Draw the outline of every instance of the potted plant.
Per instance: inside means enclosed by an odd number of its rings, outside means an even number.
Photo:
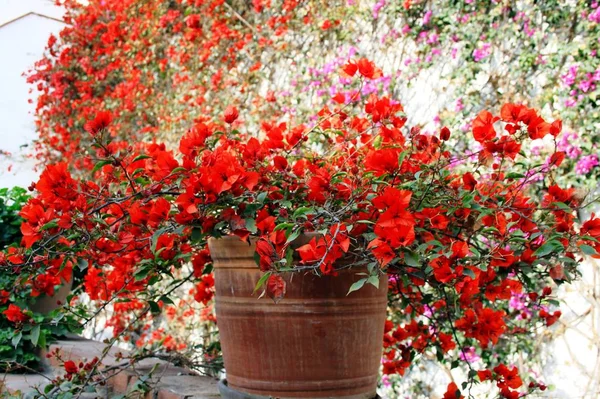
[[[19,275],[19,267],[0,273],[0,357],[0,371],[17,373],[38,372],[43,366],[39,351],[54,340],[68,333],[79,331],[79,326],[72,316],[60,314],[57,310],[65,302],[71,287],[70,282],[59,287],[52,286],[31,280]],[[29,198],[25,189],[18,187],[0,189],[0,250],[12,251],[20,244],[22,236],[20,229],[22,220],[19,214]],[[50,280],[59,285],[60,279]],[[0,254],[0,260],[4,260],[2,252]]]
[[[495,361],[493,347],[525,327],[513,324],[508,303],[514,296],[524,297],[523,323],[553,323],[561,315],[551,307],[551,282],[568,281],[577,275],[578,252],[597,255],[600,219],[593,216],[578,229],[575,211],[587,203],[575,189],[558,187],[551,178],[566,155],[557,151],[542,165],[529,166],[521,161],[531,140],[553,140],[561,132],[561,121],[546,122],[536,110],[517,104],[504,104],[498,116],[484,110],[473,118],[471,134],[481,149],[467,154],[453,154],[451,131],[445,127],[429,134],[408,126],[402,105],[391,98],[372,96],[363,101],[356,96],[338,96],[319,113],[315,124],[262,123],[260,134],[240,133],[239,111],[229,105],[221,122],[199,121],[182,137],[177,154],[158,143],[149,143],[143,153],[111,143],[111,113],[101,112],[84,125],[94,141],[96,164],[90,180],[72,178],[65,163],[48,166],[41,176],[23,224],[24,246],[8,256],[4,262],[39,276],[51,272],[56,265],[78,264],[85,270],[84,287],[91,300],[118,303],[122,318],[111,322],[118,337],[128,333],[131,323],[160,313],[178,287],[193,281],[195,299],[207,303],[216,291],[217,319],[229,384],[223,388],[227,395],[257,395],[287,398],[373,398],[383,349],[383,373],[404,373],[414,359],[427,352],[452,365],[464,358],[469,367],[468,379],[460,387],[449,384],[446,397],[457,397],[477,383],[493,380],[503,397],[518,397],[520,389],[542,389],[543,383],[532,381],[525,386],[516,368]],[[372,62],[362,59],[343,65],[342,75],[365,81],[381,74]],[[467,346],[477,346],[485,357],[484,369],[475,370],[464,353]],[[526,191],[541,175],[549,184],[539,200]],[[41,255],[36,265],[26,261],[31,252]],[[393,311],[385,318],[386,291]]]
[[[255,260],[255,254],[274,261],[279,255],[269,249],[272,244],[266,240],[245,242],[235,235],[209,240],[209,247],[215,269],[216,311],[227,374],[227,387],[222,386],[223,396],[228,398],[230,390],[275,397],[346,397],[371,399],[375,397],[382,352],[382,340],[387,304],[387,275],[377,275],[368,286],[357,289],[369,272],[367,266],[358,259],[343,259],[335,263],[335,272],[322,275],[315,274],[313,267],[303,265],[300,258],[292,254],[277,274],[260,272]],[[311,240],[327,240],[326,236],[307,235],[301,235],[289,243],[289,247],[296,251],[304,246],[311,246]],[[259,297],[263,283],[266,291]]]

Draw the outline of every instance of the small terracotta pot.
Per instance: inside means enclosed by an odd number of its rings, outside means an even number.
[[[387,276],[381,275],[379,289],[369,284],[347,296],[351,284],[365,276],[356,275],[363,269],[341,269],[337,276],[316,276],[311,273],[286,273],[282,275],[288,285],[285,297],[277,303],[266,296],[258,299],[260,292],[252,293],[262,274],[254,261],[254,241],[249,245],[236,237],[226,237],[208,242],[215,269],[216,313],[227,378],[228,387],[241,392],[279,398],[326,398],[371,399],[375,397],[382,352],[383,332],[386,315],[387,297]]]
[[[55,290],[54,295],[50,297],[45,295],[40,296],[34,299],[33,303],[31,304],[30,308],[34,313],[48,314],[54,310],[59,308],[65,304],[68,296],[72,290],[73,278],[72,276],[69,282],[62,281],[62,283],[58,290]]]

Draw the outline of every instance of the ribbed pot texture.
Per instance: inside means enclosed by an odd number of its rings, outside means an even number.
[[[375,397],[382,352],[382,343],[387,301],[387,276],[381,275],[379,289],[369,284],[347,296],[350,286],[364,276],[357,275],[361,270],[350,268],[339,271],[337,276],[317,276],[308,272],[283,274],[288,288],[284,298],[277,303],[266,295],[259,299],[260,292],[252,293],[262,274],[254,260],[254,245],[245,243],[235,236],[208,240],[215,268],[216,312],[228,384],[230,388],[243,392],[277,398],[325,398],[370,399]]]

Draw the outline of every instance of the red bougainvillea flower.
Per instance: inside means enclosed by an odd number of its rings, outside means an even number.
[[[491,380],[493,377],[492,372],[489,370],[478,370],[477,372],[479,380],[482,382],[489,380]]]
[[[275,302],[279,302],[285,295],[286,289],[286,283],[283,278],[279,275],[270,275],[267,281],[266,286],[267,293]]]
[[[67,163],[57,163],[59,164],[47,166],[36,185],[37,190],[43,198],[49,202],[64,200],[72,200],[77,199],[76,184],[67,168]]]
[[[68,374],[74,374],[78,372],[79,370],[78,366],[76,365],[74,361],[70,360],[64,362],[63,366],[65,370]]]
[[[413,215],[408,212],[407,208],[413,192],[387,187],[381,195],[373,199],[373,205],[379,209],[383,210],[376,223],[374,231],[378,236],[386,241],[393,248],[409,245],[413,242],[415,238],[414,227],[415,223]]]
[[[201,277],[201,281],[197,283],[193,291],[192,292],[195,300],[200,303],[206,304],[213,298],[214,294],[214,278],[212,274],[208,274]]]
[[[596,254],[591,256],[596,258],[600,258],[600,218],[597,218],[595,214],[592,214],[590,219],[583,224],[581,230],[581,235],[588,235],[596,240],[594,241],[589,240],[587,244],[595,248]]]
[[[450,140],[449,139],[451,134],[449,129],[448,128],[444,126],[441,130],[440,133],[440,139],[444,141]]]
[[[548,123],[540,116],[534,111],[530,117],[527,129],[531,139],[540,139],[544,137],[549,134],[552,126]]]
[[[41,274],[36,276],[32,283],[32,290],[31,297],[37,297],[42,294],[44,294],[50,297],[54,295],[55,291],[55,286],[60,284],[61,282],[59,277],[48,274]]]
[[[477,181],[474,177],[469,171],[462,176],[463,183],[465,190],[469,191],[473,191],[474,190],[477,183]]]
[[[489,111],[483,110],[478,115],[473,122],[472,128],[473,128],[473,138],[479,142],[483,142],[491,140],[496,137],[496,133],[493,124],[500,119],[492,115]]]
[[[29,316],[24,313],[21,308],[16,305],[12,304],[10,304],[7,310],[6,309],[3,313],[9,321],[13,322],[14,323],[22,323],[28,320]]]
[[[277,259],[277,255],[275,249],[273,245],[270,241],[265,238],[262,238],[257,241],[256,246],[256,252],[259,257],[259,266],[262,271],[267,271],[271,270],[275,260]]]
[[[304,263],[308,264],[317,263],[320,269],[323,274],[335,274],[335,270],[333,266],[334,262],[342,257],[348,250],[350,242],[347,236],[340,231],[326,235],[312,238],[310,242],[300,247],[296,250]],[[335,225],[332,230],[336,229]]]
[[[559,152],[557,152],[551,155],[550,160],[550,164],[554,166],[560,166],[564,160],[565,158],[565,153],[561,151]]]
[[[85,123],[84,128],[87,132],[93,136],[97,135],[98,133],[107,128],[110,124],[112,120],[112,116],[110,112],[106,111],[101,111],[96,114],[95,118]]]
[[[530,117],[530,109],[524,105],[520,104],[507,103],[502,106],[500,114],[503,121],[516,124],[520,122],[527,123]]]
[[[455,323],[456,328],[464,332],[465,336],[477,339],[484,348],[488,346],[489,342],[496,344],[499,338],[506,328],[504,320],[505,313],[502,311],[497,311],[487,308],[480,308],[476,311],[469,309],[465,311],[465,316],[457,320]]]
[[[541,309],[539,315],[544,319],[547,326],[551,326],[561,317],[562,313],[560,310],[554,311],[553,313],[549,313],[546,309]]]
[[[501,364],[494,368],[494,372],[498,375],[498,387],[500,388],[509,387],[513,389],[516,389],[522,386],[523,382],[519,376],[517,367],[512,367],[510,370],[505,364]]]
[[[381,76],[381,70],[378,69],[373,62],[365,58],[362,58],[357,61],[356,66],[357,64],[358,71],[362,76],[368,79],[373,79],[377,78]]]
[[[449,383],[446,391],[443,397],[443,399],[464,399],[464,395],[461,395],[461,391],[459,390],[457,385],[453,382]]]
[[[0,290],[0,305],[1,305],[5,304],[8,300],[10,296],[10,294],[8,291],[4,290]]]
[[[229,124],[231,124],[238,119],[239,115],[237,108],[231,105],[230,105],[225,109],[224,116],[224,121]]]
[[[447,283],[453,280],[456,276],[450,267],[450,260],[443,256],[437,258],[432,260],[430,264],[433,269],[436,280],[442,283]]]
[[[347,77],[353,77],[356,73],[358,69],[358,67],[355,63],[351,62],[347,62],[341,69],[343,75]]]
[[[168,102],[164,96],[123,80],[114,91],[124,96],[123,102],[111,97],[119,116],[109,135],[100,134],[111,118],[97,114],[86,126],[89,147],[81,158],[93,175],[82,177],[83,169],[69,173],[66,162],[48,166],[33,189],[37,191],[22,212],[23,247],[11,247],[0,254],[2,267],[33,271],[26,283],[33,295],[52,294],[55,284],[77,263],[82,270],[85,293],[99,305],[112,303],[114,311],[107,324],[116,335],[131,340],[133,329],[146,335],[134,338],[141,345],[162,343],[167,351],[182,347],[177,335],[155,329],[157,315],[164,312],[170,320],[180,319],[185,300],[169,290],[187,285],[186,294],[207,307],[215,292],[207,239],[234,235],[256,248],[255,261],[263,275],[257,288],[276,301],[283,300],[290,272],[336,275],[340,267],[359,266],[356,284],[378,286],[384,272],[388,275],[389,306],[394,310],[384,333],[384,374],[405,373],[418,358],[457,358],[457,348],[473,347],[481,358],[502,362],[492,355],[504,352],[501,346],[537,325],[551,325],[560,314],[552,306],[542,288],[576,274],[577,248],[592,255],[600,237],[600,222],[593,216],[578,232],[576,208],[580,204],[574,189],[560,187],[546,172],[562,161],[559,153],[548,163],[530,168],[519,161],[529,141],[560,132],[560,123],[547,124],[533,109],[513,104],[502,108],[501,119],[484,110],[473,120],[473,139],[481,144],[478,156],[462,156],[447,141],[454,138],[447,127],[432,135],[409,123],[400,102],[370,90],[381,82],[364,82],[383,76],[373,62],[362,58],[343,65],[341,79],[334,98],[305,124],[283,114],[267,118],[261,113],[248,113],[252,128],[244,130],[235,104],[245,103],[237,95],[222,102],[228,109],[210,109],[206,99],[220,101],[217,92],[222,85],[235,84],[236,66],[227,56],[215,58],[210,51],[192,52],[186,43],[205,42],[205,35],[219,33],[228,38],[240,33],[224,22],[213,27],[189,2],[178,1],[161,8],[156,25],[165,31],[182,32],[182,40],[169,45],[150,77],[164,73],[173,85],[182,109],[198,109],[193,117],[151,111],[137,119],[144,142],[116,140],[131,125],[127,119],[143,111],[150,94]],[[225,66],[184,95],[175,83],[190,76],[172,66],[183,56]],[[495,382],[504,397],[517,395],[518,373],[514,368],[479,376]],[[93,17],[103,21],[103,42],[121,42],[122,21],[103,10]],[[153,132],[167,123],[169,133],[186,126],[178,146],[155,142]],[[100,106],[100,102],[74,114],[60,135],[65,137]],[[242,33],[239,46],[223,43],[233,54],[244,53],[245,41],[253,41],[253,34]],[[83,102],[92,102],[99,87],[77,87]],[[275,110],[286,97],[274,93],[264,105]],[[97,77],[106,91],[115,74],[111,69]],[[542,175],[541,196],[529,190],[534,176]],[[128,72],[118,56],[112,64],[120,76]],[[77,64],[92,71],[94,62],[79,56]],[[446,397],[462,397],[456,385],[450,384]],[[257,41],[270,40],[268,31],[256,32]],[[516,298],[522,301],[523,310],[508,303]],[[241,93],[251,93],[249,86],[236,86]],[[52,76],[59,82],[70,82],[70,77]],[[146,39],[146,30],[131,33]],[[253,6],[266,10],[268,1]],[[67,50],[61,60],[72,57]],[[134,63],[142,66],[144,56]],[[470,383],[477,377],[469,372]],[[17,311],[11,318],[21,319]]]

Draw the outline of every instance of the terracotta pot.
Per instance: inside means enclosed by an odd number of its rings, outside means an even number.
[[[286,296],[276,304],[268,296],[258,299],[260,292],[252,294],[261,274],[254,260],[254,245],[248,245],[236,237],[208,240],[215,268],[216,312],[228,384],[229,388],[242,392],[279,398],[328,398],[371,399],[375,397],[382,352],[382,344],[387,302],[387,275],[380,278],[379,290],[369,284],[347,296],[350,286],[362,277],[357,274],[361,269],[344,269],[336,276],[318,277],[311,273],[287,273],[283,275],[287,283]]]
[[[50,297],[45,295],[37,297],[31,305],[30,308],[33,312],[44,314],[48,314],[54,310],[59,308],[66,303],[66,299],[72,290],[73,281],[73,277],[71,277],[70,281],[66,283],[63,279],[61,286],[55,291],[54,295]]]

